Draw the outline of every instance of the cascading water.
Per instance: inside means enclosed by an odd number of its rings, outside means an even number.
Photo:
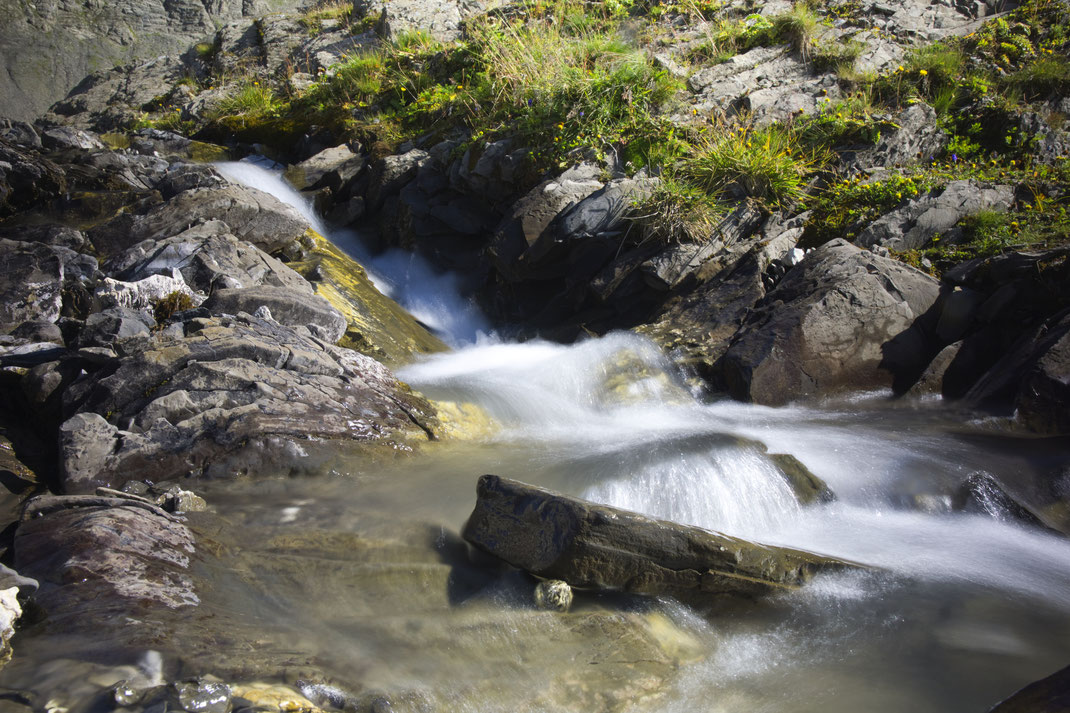
[[[217,170],[229,179],[264,191],[297,209],[320,235],[329,235],[332,242],[364,266],[376,287],[426,325],[448,344],[455,347],[473,343],[483,335],[490,332],[489,326],[476,306],[458,294],[456,276],[437,272],[420,256],[395,249],[376,255],[366,248],[360,234],[353,230],[329,228],[315,212],[309,202],[282,178],[281,167],[266,159],[216,163]]]
[[[426,300],[417,290],[449,288],[450,278],[435,278],[412,257],[368,258],[354,234],[329,231],[275,175],[240,163],[220,166],[224,174],[273,193],[303,211],[316,227],[379,274],[378,282],[425,321],[467,347],[400,369],[399,376],[433,399],[478,404],[502,426],[483,442],[448,448],[392,466],[355,490],[339,481],[279,486],[286,517],[371,502],[377,512],[415,514],[459,528],[472,503],[474,478],[481,472],[494,472],[606,503],[755,540],[818,551],[871,565],[872,572],[820,579],[800,592],[784,594],[750,610],[708,621],[671,602],[661,603],[668,616],[706,648],[700,661],[688,664],[654,708],[666,711],[981,711],[1023,684],[1070,663],[1070,541],[996,517],[950,512],[948,494],[972,473],[1003,474],[1067,463],[1066,445],[1056,445],[1046,464],[1038,454],[986,437],[986,426],[933,401],[892,408],[878,398],[858,399],[820,407],[767,408],[728,402],[702,403],[689,393],[672,366],[654,345],[635,335],[616,334],[567,346],[544,343],[474,343],[487,326],[462,299],[443,293]],[[518,710],[508,697],[473,703],[463,694],[470,677],[452,657],[376,639],[375,657],[416,658],[379,675],[386,681],[408,678],[441,687],[457,711]],[[827,482],[838,498],[834,503],[801,505],[766,452],[792,454]],[[300,626],[338,656],[369,656],[362,639],[308,617]],[[481,633],[488,651],[523,651],[526,620],[508,618]],[[536,660],[512,671],[519,691],[532,673]]]

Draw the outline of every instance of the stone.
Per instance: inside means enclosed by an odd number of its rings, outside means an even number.
[[[187,313],[169,329],[129,344],[109,368],[96,370],[64,392],[65,413],[72,414],[61,426],[61,472],[66,492],[93,492],[98,486],[116,488],[131,480],[157,481],[189,477],[228,477],[303,472],[323,467],[323,462],[340,452],[404,452],[432,436],[437,423],[433,407],[394,378],[390,371],[371,358],[331,345],[278,323],[249,316],[212,318]]]
[[[1070,665],[1042,679],[1029,684],[992,708],[988,713],[1064,713],[1070,709]]]
[[[1037,342],[1030,359],[1031,363],[1024,371],[1015,399],[1015,410],[1019,421],[1033,432],[1051,435],[1070,435],[1070,316],[1053,325]]]
[[[493,475],[483,475],[478,482],[476,506],[461,534],[470,544],[536,576],[566,581],[571,587],[621,591],[649,595],[666,595],[705,600],[724,594],[755,596],[800,587],[819,573],[855,569],[858,565],[802,551],[760,545],[695,527],[651,519],[638,514],[596,504]]]
[[[285,173],[287,180],[299,190],[314,189],[327,187],[336,192],[345,184],[354,178],[365,166],[364,158],[355,152],[347,145],[342,145],[326,149],[303,161],[288,168]]]
[[[138,284],[154,276],[184,282],[188,287],[179,291],[189,292],[196,303],[204,299],[200,296],[193,297],[194,293],[208,294],[219,288],[245,288],[263,286],[283,288],[299,295],[311,295],[313,291],[307,282],[291,268],[254,245],[234,235],[226,224],[219,221],[209,221],[201,225],[185,230],[170,238],[139,243],[107,263],[106,268],[122,281]]]
[[[353,0],[355,17],[378,16],[377,32],[383,37],[392,41],[402,32],[412,30],[422,30],[428,32],[434,39],[445,42],[461,39],[461,24],[463,20],[482,10],[485,5],[478,0],[461,1],[455,0],[445,0],[441,2],[429,2],[425,0]]]
[[[131,217],[122,215],[103,225],[89,231],[89,237],[98,251],[107,256],[114,256],[145,240],[159,241],[178,235],[193,226],[210,221],[219,221],[226,224],[237,238],[245,240],[268,253],[283,249],[302,236],[309,227],[308,223],[294,208],[259,190],[235,184],[228,184],[215,188],[195,188],[181,192],[165,202],[157,205],[144,214]]]
[[[332,344],[337,343],[346,332],[347,324],[345,317],[326,300],[320,296],[295,293],[285,288],[261,285],[247,288],[216,290],[202,306],[213,314],[237,314],[241,312],[253,313],[260,306],[268,307],[273,318],[281,324],[293,327],[306,326],[325,341]]]
[[[57,164],[46,158],[41,157],[38,153],[0,138],[0,219],[25,208],[40,204],[63,195],[67,192],[68,187],[66,174]]]
[[[927,104],[920,102],[912,105],[895,117],[895,122],[899,128],[883,134],[877,144],[872,148],[844,157],[845,163],[854,170],[878,167],[882,168],[930,161],[934,158],[942,155],[947,143],[947,136],[939,127],[935,110]]]
[[[940,346],[933,341],[929,314],[940,294],[939,284],[930,276],[896,261],[860,249],[842,240],[835,240],[811,252],[756,306],[724,355],[722,363],[723,376],[733,398],[776,406],[799,398],[849,390],[891,387],[903,392],[915,382]]]
[[[568,583],[560,580],[550,580],[540,582],[536,585],[534,593],[535,608],[562,612],[566,612],[570,609],[573,599],[573,593]]]
[[[186,295],[195,307],[206,299],[191,289],[181,277],[173,277],[157,274],[132,282],[127,282],[106,278],[100,283],[94,293],[95,298],[105,307],[122,307],[135,310],[151,310],[159,300],[171,294],[178,293]]]
[[[975,473],[966,479],[952,498],[952,507],[955,511],[976,514],[982,514],[998,520],[1015,522],[1042,529],[1047,529],[1045,523],[1033,512],[1010,495],[994,477],[986,473]]]
[[[951,181],[941,192],[934,192],[912,200],[906,205],[879,218],[861,232],[855,243],[863,247],[878,245],[893,250],[903,251],[920,248],[933,237],[951,228],[964,218],[985,210],[1002,212],[1008,210],[1014,202],[1014,186],[995,184],[983,184],[970,180]]]
[[[536,242],[557,215],[566,209],[585,199],[604,185],[599,179],[600,167],[591,163],[582,163],[568,169],[558,177],[541,182],[513,204],[495,230],[488,251],[499,273],[511,280],[517,279],[516,262],[525,251]]]
[[[387,197],[396,194],[410,181],[415,177],[421,165],[429,160],[429,154],[423,150],[414,149],[403,154],[391,155],[381,159],[373,166],[365,199],[367,206],[374,209],[379,209]]]
[[[77,339],[78,347],[113,347],[119,343],[133,338],[149,336],[156,324],[152,317],[145,311],[136,310],[125,307],[113,307],[90,315]]]
[[[183,682],[175,684],[175,690],[180,706],[188,713],[228,713],[231,709],[231,688],[226,683],[202,680]]]
[[[158,514],[128,501],[102,499],[82,500],[61,496],[41,496],[30,501],[27,513],[15,533],[15,566],[40,582],[34,601],[49,612],[50,621],[54,627],[84,616],[105,623],[111,614],[139,601],[174,609],[195,606],[199,601],[188,572],[191,557],[195,550],[194,536],[185,525],[162,511]],[[93,602],[91,613],[86,611],[88,602]]]
[[[29,321],[56,322],[60,317],[64,302],[64,292],[72,283],[79,284],[88,282],[98,272],[96,259],[63,247],[0,239],[0,332],[8,332],[20,324]]]
[[[40,135],[44,148],[53,151],[61,151],[74,149],[87,150],[102,150],[106,147],[97,136],[86,131],[69,127],[57,127],[46,130]]]
[[[820,502],[825,503],[834,501],[836,497],[830,487],[796,458],[789,454],[774,454],[768,456],[776,465],[780,473],[791,489],[800,503],[807,505]]]

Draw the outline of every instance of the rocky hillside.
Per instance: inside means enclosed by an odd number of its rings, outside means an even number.
[[[287,0],[180,0],[176,2],[157,0],[123,0],[119,2],[54,0],[31,2],[4,0],[0,5],[4,21],[0,29],[0,59],[5,70],[0,75],[0,116],[23,120],[32,120],[93,72],[110,69],[117,65],[186,52],[192,44],[210,40],[217,30],[238,21],[254,19],[272,11],[295,10],[303,3]]]
[[[1047,422],[1057,392],[1036,385],[1060,383],[1053,349],[1067,330],[1067,57],[1070,10],[1057,0],[1034,0],[1014,10],[1003,4],[708,3],[521,4],[490,9],[472,3],[428,6],[415,2],[326,6],[300,16],[276,16],[219,31],[210,50],[95,75],[50,110],[40,124],[103,132],[114,147],[153,152],[155,141],[184,142],[176,133],[227,145],[235,152],[266,151],[293,164],[289,174],[335,222],[378,226],[382,245],[415,249],[446,269],[462,272],[490,316],[523,332],[563,339],[623,328],[637,329],[663,344],[710,390],[767,404],[851,389],[887,387],[898,393],[936,391],[1010,414],[1040,432],[1063,432],[1066,425]]]

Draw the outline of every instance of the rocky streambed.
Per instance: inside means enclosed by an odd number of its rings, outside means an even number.
[[[0,703],[14,711],[669,711],[986,711],[1030,681],[1039,681],[1005,711],[1064,696],[1070,638],[1070,446],[1067,442],[1067,248],[1019,249],[953,266],[939,280],[893,256],[961,230],[978,211],[1025,210],[1027,184],[963,178],[916,192],[832,240],[814,241],[820,220],[739,196],[702,241],[638,239],[630,210],[655,192],[663,179],[590,154],[538,178],[527,174],[524,145],[429,134],[392,152],[311,129],[290,150],[285,175],[304,195],[251,163],[211,165],[229,151],[156,128],[103,135],[167,92],[197,122],[227,90],[185,91],[180,75],[209,61],[188,55],[96,74],[35,125],[7,120],[0,129],[0,516],[0,633],[9,659],[0,672]],[[758,122],[792,118],[840,87],[830,74],[783,47],[757,47],[687,78],[694,111],[752,112]],[[303,53],[312,73],[374,38],[330,24],[313,34],[290,17],[271,17],[224,26],[210,60],[220,72],[255,63],[262,78]],[[871,7],[881,25],[861,34],[842,22],[831,35],[867,43],[867,60],[884,71],[903,58],[903,39],[964,34],[994,5]],[[887,180],[886,167],[945,151],[933,108],[919,101],[888,120],[881,140],[840,157],[858,185]],[[393,36],[429,11],[417,2],[398,15],[380,12],[378,33]],[[1057,162],[1064,127],[1036,128],[1044,162]],[[478,7],[444,5],[447,35]]]

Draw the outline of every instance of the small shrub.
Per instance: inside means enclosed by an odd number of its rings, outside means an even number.
[[[662,180],[650,196],[634,205],[629,217],[639,226],[643,240],[654,240],[660,243],[694,242],[709,236],[719,221],[721,212],[717,203],[708,193],[684,180],[680,180],[672,176],[663,176]]]
[[[153,312],[154,318],[158,325],[162,325],[171,319],[171,317],[177,313],[193,308],[194,305],[190,296],[184,292],[178,291],[174,291],[160,298],[154,306]]]
[[[1025,99],[1030,101],[1043,99],[1055,94],[1066,95],[1070,90],[1070,60],[1062,56],[1050,54],[1039,58],[1007,78],[1007,83],[1021,93]]]

